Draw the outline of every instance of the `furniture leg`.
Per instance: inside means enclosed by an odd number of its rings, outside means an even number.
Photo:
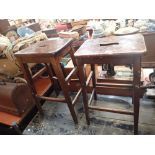
[[[46,68],[48,72],[51,82],[51,84],[52,82],[54,86],[54,90],[57,97],[59,95],[58,84],[56,80],[56,79],[53,78],[54,74],[53,76],[52,70],[49,66],[49,65],[45,63]]]
[[[34,98],[36,105],[40,114],[42,115],[43,113],[43,111],[40,103],[36,97],[37,92],[36,91],[35,87],[33,83],[33,80],[31,76],[30,72],[28,68],[28,65],[26,63],[22,63],[19,58],[18,61],[20,64],[22,70],[25,78],[28,84],[32,91],[32,94]]]
[[[84,65],[82,65],[78,64],[78,71],[81,84],[82,88],[83,101],[85,114],[87,123],[89,126],[90,122],[89,115],[88,103],[88,99],[86,87],[86,78],[84,72]]]
[[[78,65],[77,64],[74,56],[75,51],[73,47],[71,45],[71,50],[69,52],[71,58],[73,63],[74,67]],[[80,80],[78,72],[78,70],[77,72],[77,76]]]
[[[53,78],[56,82],[58,90],[59,91],[61,91],[61,89],[58,79],[57,80],[56,75],[50,62],[49,67],[50,69],[53,74],[54,78]]]
[[[134,134],[138,134],[138,129],[139,113],[139,108],[140,94],[139,96],[140,84],[141,71],[140,62],[141,64],[140,58],[136,58],[134,61],[133,66],[133,98],[134,114]]]
[[[71,97],[70,99],[69,92],[69,88],[66,82],[65,83],[65,78],[61,68],[59,60],[54,58],[50,58],[51,61],[50,61],[52,65],[54,71],[58,79],[65,97],[66,101],[67,104],[73,119],[76,125],[78,122],[78,120],[75,112],[74,107],[72,104]]]
[[[94,91],[94,100],[97,100],[96,85],[96,80],[95,69],[95,65],[93,64],[91,64],[91,70],[93,71],[92,80],[93,87]]]

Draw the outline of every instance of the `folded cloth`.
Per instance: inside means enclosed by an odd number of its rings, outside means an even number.
[[[77,32],[59,32],[59,37],[64,38],[70,38],[79,39],[79,33]]]
[[[131,34],[139,32],[139,29],[134,27],[124,27],[126,28],[121,28],[114,32],[115,35],[124,35]]]

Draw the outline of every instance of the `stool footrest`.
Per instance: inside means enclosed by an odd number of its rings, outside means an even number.
[[[82,91],[82,88],[80,88],[73,100],[72,103],[74,106],[76,103],[76,102],[80,95]]]
[[[88,102],[88,105],[90,105],[92,101],[95,91],[95,90],[94,88],[91,94],[90,98]]]
[[[44,67],[37,72],[37,73],[32,76],[32,78],[33,80],[37,78],[41,75],[46,71],[46,67]]]
[[[74,67],[69,74],[65,79],[66,82],[69,82],[71,79],[72,75],[74,75],[77,71],[77,67]]]
[[[65,98],[57,98],[51,97],[41,96],[37,95],[36,97],[40,99],[51,101],[60,102],[65,103],[66,102]]]
[[[128,111],[116,109],[102,108],[98,106],[94,106],[90,105],[88,107],[89,109],[101,111],[110,112],[122,114],[130,115],[134,115],[134,112],[130,111]]]
[[[105,82],[107,83],[96,83],[96,86],[102,86],[115,87],[124,87],[133,88],[133,85],[131,84],[127,84],[113,83],[109,83]]]
[[[97,93],[101,93],[105,95],[109,95],[122,96],[131,96],[132,98],[133,92],[132,93],[133,89],[130,87],[119,87],[119,90],[118,87],[103,86],[96,86],[96,89]]]
[[[86,85],[87,87],[92,77],[93,73],[93,71],[91,71],[88,77],[86,83]]]

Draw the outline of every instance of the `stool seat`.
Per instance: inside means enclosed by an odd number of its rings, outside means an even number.
[[[32,56],[30,57],[36,56],[40,56],[38,57],[42,56],[46,57],[47,55],[47,57],[56,55],[62,52],[60,51],[62,50],[69,45],[70,45],[73,40],[74,39],[67,39],[55,38],[57,39],[50,40],[46,40],[38,42],[32,45],[27,48],[20,51],[16,53],[16,57],[23,56]]]

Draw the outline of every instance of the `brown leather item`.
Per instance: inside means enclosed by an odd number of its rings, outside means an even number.
[[[0,82],[0,111],[6,112],[12,114],[19,116],[30,108],[31,108],[34,103],[34,99],[33,99],[31,91],[27,85],[28,84],[18,83],[12,83]]]

